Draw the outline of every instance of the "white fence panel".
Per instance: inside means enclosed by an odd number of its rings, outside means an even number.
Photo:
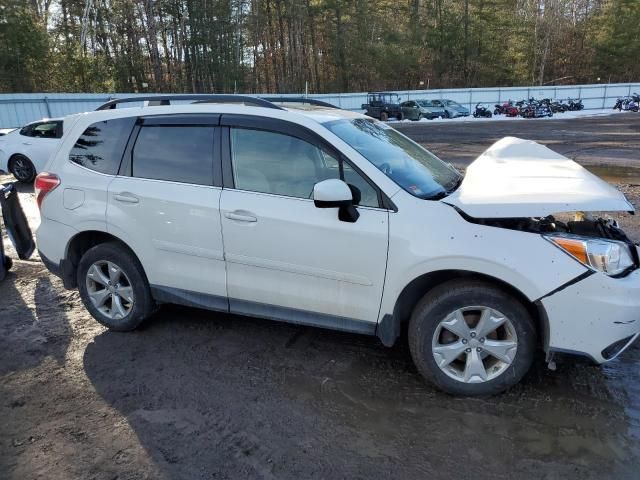
[[[472,110],[478,102],[491,108],[508,100],[516,101],[532,97],[563,100],[581,98],[586,109],[611,109],[617,98],[640,91],[640,82],[628,84],[607,84],[568,86],[535,86],[462,89],[414,90],[395,91],[400,95],[402,101],[412,99],[450,99],[456,101]],[[103,103],[113,98],[137,96],[146,94],[128,94],[124,93],[114,94],[51,94],[38,93],[34,94],[0,94],[0,128],[15,127],[46,117],[61,117],[69,114],[93,110]],[[361,110],[361,105],[367,102],[367,92],[351,93],[312,94],[308,97],[325,101],[344,109]],[[277,94],[277,96],[301,96],[301,93]]]

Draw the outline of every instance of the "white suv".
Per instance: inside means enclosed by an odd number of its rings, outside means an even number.
[[[518,382],[529,369],[536,349],[544,350],[551,367],[558,352],[583,355],[600,364],[614,358],[638,337],[640,330],[640,275],[637,248],[613,221],[590,217],[593,211],[634,211],[622,194],[570,160],[536,143],[508,137],[494,144],[468,168],[464,179],[456,170],[383,122],[324,105],[286,103],[286,108],[254,97],[210,97],[208,103],[119,108],[112,102],[103,110],[65,118],[63,142],[35,183],[42,221],[36,235],[40,255],[50,270],[62,277],[66,288],[78,288],[85,305],[96,320],[113,330],[132,330],[165,302],[378,336],[389,347],[407,326],[411,353],[419,371],[445,391],[464,395],[493,394]],[[573,212],[562,222],[550,214]]]

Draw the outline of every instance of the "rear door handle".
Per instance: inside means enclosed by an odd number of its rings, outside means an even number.
[[[257,222],[257,217],[247,213],[225,212],[224,215],[226,218],[237,221],[248,222]]]
[[[139,201],[138,197],[128,192],[120,192],[122,193],[114,194],[114,199],[120,202],[126,203],[130,203],[134,204],[139,203]]]

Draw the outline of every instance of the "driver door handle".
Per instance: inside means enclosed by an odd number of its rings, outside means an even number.
[[[224,214],[225,218],[236,221],[247,222],[257,222],[257,217],[246,212],[225,212]]]

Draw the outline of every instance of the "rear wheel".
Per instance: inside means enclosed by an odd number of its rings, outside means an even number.
[[[110,242],[98,245],[88,250],[81,258],[77,271],[77,281],[82,300],[86,308],[96,320],[110,329],[117,331],[126,331],[134,329],[153,312],[154,304],[145,274],[137,258],[126,248],[115,242]]]
[[[490,395],[504,391],[519,382],[531,366],[535,349],[535,331],[530,315],[521,303],[510,295],[488,283],[476,280],[454,280],[441,285],[428,293],[417,305],[411,317],[409,329],[409,341],[412,357],[421,374],[446,392],[458,395]]]
[[[17,180],[23,183],[29,183],[33,181],[36,175],[36,171],[34,166],[28,157],[21,154],[16,154],[11,158],[10,163],[8,168]]]
[[[380,120],[384,122],[388,121],[388,116],[387,112],[381,112],[380,116]]]
[[[399,122],[400,121],[404,119],[404,114],[401,112],[400,112],[396,114],[396,118]]]

